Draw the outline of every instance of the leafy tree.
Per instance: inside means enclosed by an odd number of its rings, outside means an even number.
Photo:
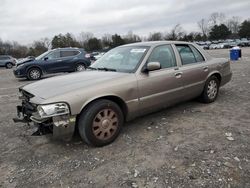
[[[65,35],[60,34],[55,36],[54,36],[51,43],[52,45],[52,49],[56,48],[71,47],[80,47],[80,46],[79,42],[77,42],[73,35],[69,33],[68,33]]]
[[[231,33],[231,30],[230,32],[228,28],[225,24],[221,24],[221,25],[218,26],[218,25],[213,26],[210,32],[210,37],[208,37],[212,40],[226,39]]]
[[[101,40],[94,37],[95,38],[91,38],[86,42],[85,43],[85,50],[90,51],[97,51],[101,49],[102,48],[101,41]]]
[[[250,38],[250,20],[245,20],[241,25],[239,31],[239,33],[240,37],[245,38]]]
[[[111,47],[115,47],[125,44],[124,38],[123,40],[122,37],[120,35],[116,34],[115,34],[113,35],[112,36],[112,40]]]

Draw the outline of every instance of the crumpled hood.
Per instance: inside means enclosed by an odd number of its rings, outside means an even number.
[[[58,76],[57,76],[39,81],[27,85],[22,88],[24,90],[30,93],[43,99],[46,99],[70,92],[81,88],[87,88],[94,85],[103,83],[104,85],[108,80],[112,80],[128,75],[129,73],[110,72],[100,71],[83,71],[85,72],[71,73],[66,75]]]
[[[18,61],[16,65],[18,66],[22,64],[30,62],[36,60],[34,59],[28,59],[26,58],[20,61]]]

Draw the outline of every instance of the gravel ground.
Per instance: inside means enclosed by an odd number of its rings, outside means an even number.
[[[243,48],[243,58],[239,61],[232,63],[233,76],[232,81],[221,89],[217,101],[211,104],[203,104],[196,101],[189,101],[156,113],[139,118],[126,124],[121,134],[113,144],[100,148],[87,147],[77,135],[72,142],[60,142],[52,139],[50,135],[38,137],[29,136],[35,129],[31,126],[13,123],[12,119],[15,115],[15,107],[18,103],[17,96],[17,87],[29,83],[28,81],[19,81],[14,78],[11,70],[0,68],[0,181],[0,187],[91,187],[165,187],[169,188],[182,187],[225,187],[230,188],[236,187],[245,188],[250,187],[250,67],[250,48]],[[212,50],[208,52],[217,57],[228,57],[228,50]]]

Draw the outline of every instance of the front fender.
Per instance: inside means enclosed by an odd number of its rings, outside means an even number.
[[[81,113],[84,108],[92,102],[99,99],[107,97],[114,97],[118,98],[124,102],[124,104],[126,104],[124,100],[119,96],[115,94],[108,93],[106,94],[95,96],[91,98],[84,102],[84,103],[81,108],[79,113]]]

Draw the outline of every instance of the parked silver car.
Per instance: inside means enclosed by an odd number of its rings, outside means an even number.
[[[229,59],[219,58],[213,58],[196,44],[184,42],[165,41],[145,42],[126,45],[118,47],[106,53],[90,67],[87,71],[54,77],[33,83],[20,88],[20,97],[23,104],[17,107],[19,118],[14,121],[33,122],[41,129],[48,126],[55,137],[64,138],[71,138],[75,130],[79,130],[80,135],[85,142],[91,145],[98,146],[102,146],[111,143],[118,135],[124,122],[145,114],[164,108],[179,102],[192,99],[198,97],[205,103],[212,103],[217,97],[219,88],[230,81],[232,74]]]
[[[10,69],[14,66],[15,66],[16,62],[16,60],[12,57],[8,55],[0,55],[0,67],[7,67],[5,68]]]

